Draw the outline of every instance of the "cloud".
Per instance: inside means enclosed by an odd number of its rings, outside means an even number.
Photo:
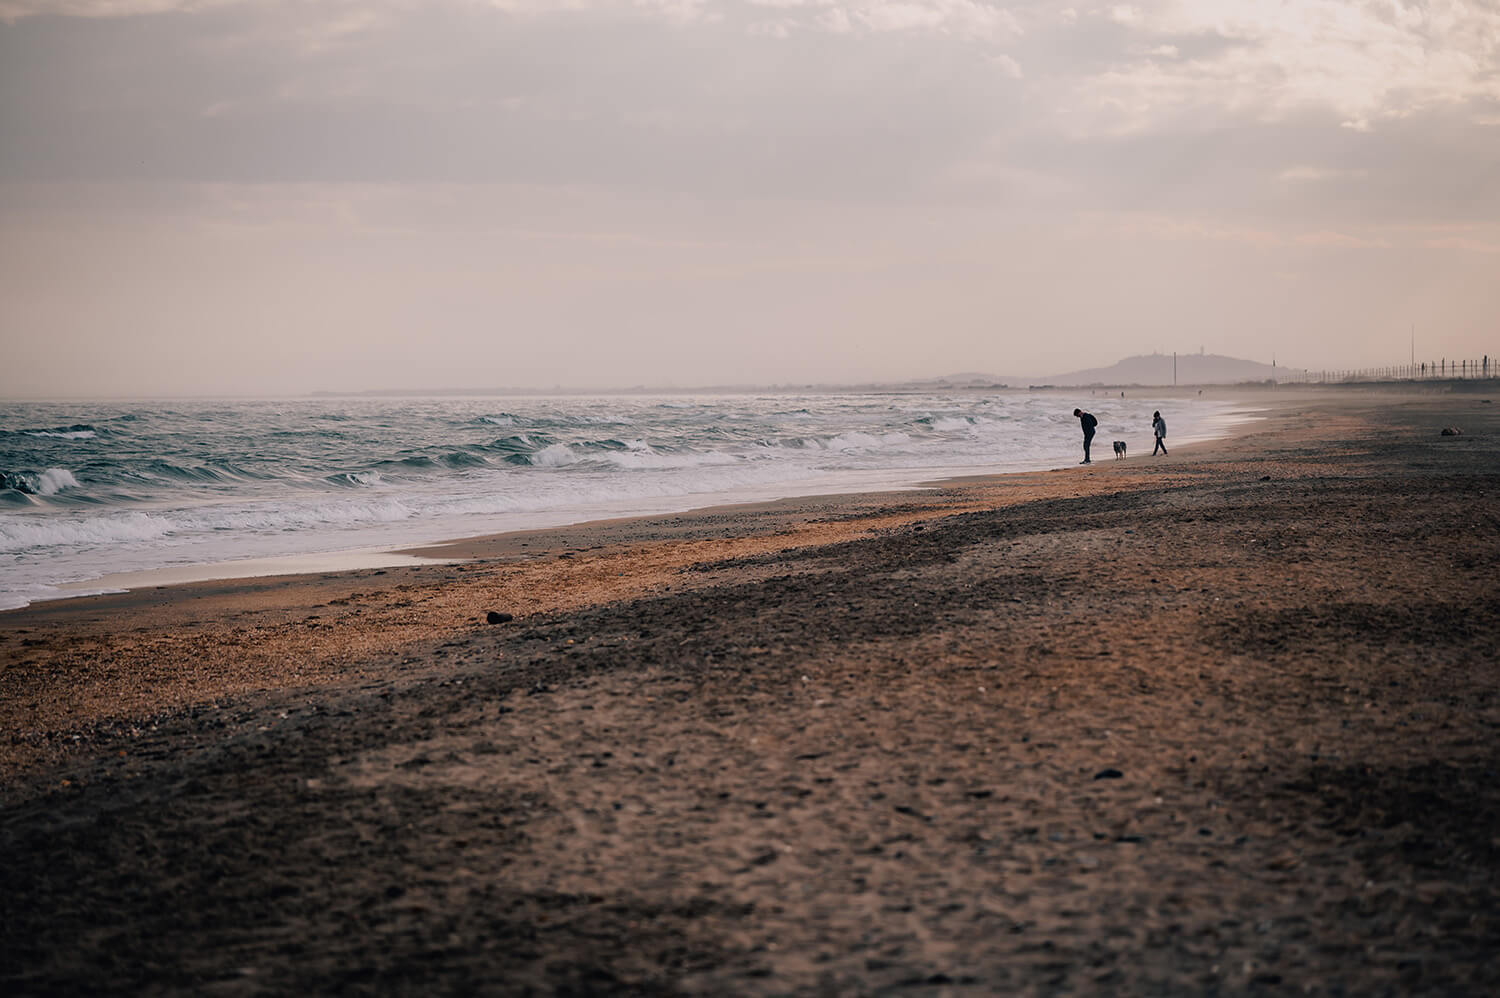
[[[746,29],[749,34],[782,39],[788,38],[796,26],[796,22],[785,19],[758,21],[751,23]]]
[[[1385,239],[1359,236],[1344,232],[1324,230],[1316,230],[1295,235],[1291,241],[1299,245],[1330,248],[1369,249],[1389,249],[1392,244]]]
[[[474,0],[454,0],[424,5],[401,0],[371,0],[362,4],[327,3],[318,5],[297,5],[299,17],[314,19],[323,16],[317,8],[392,9],[405,11],[482,6],[506,14],[533,17],[630,14],[667,21],[679,25],[727,20],[745,8],[774,9],[788,16],[770,23],[844,33],[856,27],[872,33],[935,32],[971,39],[1008,38],[1020,33],[1020,24],[1008,9],[985,0]],[[265,9],[292,6],[285,3],[258,3],[254,0],[0,0],[0,20],[10,22],[43,15],[84,18],[116,18],[169,13],[190,13],[236,5],[258,6]]]
[[[1367,175],[1365,170],[1344,170],[1305,165],[1299,165],[1282,170],[1277,175],[1277,181],[1294,184],[1323,182],[1345,178],[1361,177]]]
[[[1424,249],[1470,253],[1485,256],[1500,254],[1500,225],[1464,222],[1439,225],[1416,225],[1396,227],[1392,230],[1401,240]]]
[[[1053,174],[1064,206],[1130,205],[1219,217],[1269,215],[1339,226],[1358,217],[1451,219],[1498,209],[1494,132],[1475,123],[1500,120],[1500,101],[1482,67],[1496,62],[1490,13],[1441,0],[1422,10],[1336,5],[1323,0],[1283,8],[1226,0],[1205,13],[1198,5],[1146,2],[1082,9],[1073,22],[1043,1],[903,0],[264,0],[0,0],[6,10],[76,14],[80,17],[24,17],[0,30],[0,181],[44,179],[219,182],[552,183],[709,196],[902,199],[946,189],[944,178]],[[964,183],[965,196],[1001,198],[1013,186]],[[129,11],[179,10],[180,14],[131,19]],[[1386,50],[1407,53],[1385,72]]]
[[[1463,0],[1436,0],[1424,5],[1307,0],[1293,4],[1268,4],[1253,0],[1221,0],[1215,4],[1170,3],[1110,7],[1106,18],[1125,34],[1120,56],[1099,70],[1078,76],[1064,105],[1080,128],[1107,131],[1150,130],[1194,108],[1211,108],[1271,121],[1316,108],[1331,113],[1348,128],[1367,132],[1387,121],[1440,105],[1500,99],[1500,7]],[[1188,52],[1211,40],[1209,51],[1163,66],[1154,57],[1172,48]]]
[[[1021,23],[1008,9],[982,0],[747,0],[751,6],[775,9],[793,17],[779,22],[837,34],[845,34],[857,31],[874,35],[908,33],[937,33],[968,40],[990,41],[1016,37],[1022,33]]]
[[[1019,79],[1023,78],[1023,71],[1019,63],[1009,55],[1002,53],[992,57],[991,61],[1005,77],[1012,79]]]
[[[1430,225],[1353,224],[1339,229],[1312,226],[1280,228],[1186,219],[1152,213],[1126,212],[1086,215],[1088,228],[1098,234],[1106,233],[1132,239],[1150,239],[1171,242],[1236,244],[1255,249],[1303,248],[1320,251],[1446,251],[1486,256],[1500,254],[1500,226],[1469,223]]]
[[[709,0],[634,0],[635,7],[658,15],[678,24],[685,24],[708,18],[716,19],[719,15],[713,8]]]
[[[819,15],[815,23],[820,27],[833,34],[848,34],[853,30],[853,26],[846,11],[841,8],[835,8]]]
[[[241,3],[245,0],[0,0],[0,21],[11,23],[24,18],[44,16],[87,18],[117,18],[178,12],[196,12]]]
[[[1500,253],[1500,242],[1486,242],[1476,239],[1458,236],[1446,236],[1426,240],[1421,244],[1426,248],[1444,250],[1455,250],[1464,252],[1494,255]]]
[[[1261,249],[1304,247],[1319,249],[1353,249],[1366,250],[1391,248],[1396,242],[1384,234],[1373,232],[1358,233],[1325,229],[1282,229],[1145,213],[1121,213],[1091,216],[1090,224],[1100,231],[1109,231],[1129,237],[1195,243],[1226,243]]]
[[[241,5],[268,8],[289,5],[277,3],[262,3],[257,0],[0,0],[0,20],[11,22],[24,18],[42,16],[89,18],[119,18],[170,13],[192,13],[218,8]],[[425,5],[432,8],[447,6],[482,6],[505,13],[539,16],[589,12],[602,13],[633,12],[681,23],[716,17],[723,4],[712,0],[478,0],[474,2]],[[404,0],[371,0],[367,3],[322,3],[323,8],[384,9],[419,9],[424,5]],[[796,0],[751,0],[766,6],[797,6]],[[303,16],[319,17],[313,5],[299,5]]]

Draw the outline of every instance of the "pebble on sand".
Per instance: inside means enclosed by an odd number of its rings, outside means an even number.
[[[1107,768],[1095,774],[1094,780],[1111,779],[1117,779],[1122,778],[1124,774],[1120,770],[1113,768]]]
[[[514,619],[512,614],[495,611],[492,610],[487,613],[486,618],[487,623],[492,624],[498,624],[510,622]]]

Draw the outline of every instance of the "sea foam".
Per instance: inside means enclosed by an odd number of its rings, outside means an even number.
[[[38,494],[46,496],[53,495],[64,489],[79,487],[79,483],[69,470],[61,468],[50,468],[42,473],[38,478],[36,490]]]
[[[52,496],[66,489],[77,489],[81,486],[70,470],[54,466],[40,473],[26,472],[0,473],[0,488],[13,490],[26,494],[44,496]]]
[[[530,464],[535,467],[554,468],[575,464],[579,461],[579,456],[569,445],[559,443],[550,445],[530,455]]]
[[[977,422],[975,418],[966,416],[960,417],[941,416],[917,421],[926,423],[933,430],[944,432],[969,431],[973,429]]]
[[[78,429],[80,430],[56,431],[47,430],[41,431],[26,431],[26,435],[36,437],[46,437],[73,440],[93,439],[98,435],[94,429]]]
[[[14,552],[38,548],[69,547],[79,545],[108,545],[126,542],[153,541],[161,539],[171,532],[172,524],[163,517],[142,513],[128,513],[84,518],[76,517],[60,519],[44,514],[27,513],[0,518],[0,552]]]

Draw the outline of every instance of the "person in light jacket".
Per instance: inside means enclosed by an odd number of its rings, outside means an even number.
[[[1153,457],[1158,451],[1164,455],[1168,453],[1164,443],[1166,435],[1166,424],[1159,411],[1156,411],[1153,416],[1152,428],[1155,438],[1155,448],[1153,451]]]

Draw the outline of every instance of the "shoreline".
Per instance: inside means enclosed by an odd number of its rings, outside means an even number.
[[[893,495],[843,496],[475,539],[470,563],[207,583],[41,605],[1,615],[0,784],[0,924],[20,963],[0,968],[0,983],[19,993],[404,990],[720,994],[1000,991],[1015,993],[1482,993],[1500,940],[1500,749],[1500,578],[1500,426],[1484,398],[1405,401],[1372,395],[1296,402],[1238,437],[1152,462],[1141,458]]]
[[[98,731],[131,726],[198,705],[271,690],[322,686],[369,674],[369,663],[410,646],[462,634],[483,622],[490,609],[518,617],[669,593],[691,566],[729,556],[755,556],[840,543],[942,517],[1063,494],[1109,491],[1118,476],[1169,476],[1170,463],[1143,457],[1118,462],[1112,456],[1093,465],[943,479],[895,492],[839,493],[705,507],[671,514],[592,520],[555,527],[476,535],[395,551],[415,564],[274,575],[226,576],[37,602],[0,613],[0,675],[16,695],[0,702],[0,731],[12,731],[11,745],[0,743],[0,781],[36,762],[63,758]],[[1233,426],[1227,436],[1175,448],[1172,461],[1242,439],[1276,416],[1268,406],[1266,417]],[[184,662],[182,636],[189,634],[196,654]],[[53,675],[69,676],[67,688],[56,687]]]
[[[1173,469],[1207,456],[1260,457],[1251,437],[1278,434],[1297,408],[1309,405],[1344,411],[1349,405],[1318,392],[1303,392],[1215,440],[1183,445],[1167,460],[1144,457],[1045,470],[958,478],[903,492],[811,496],[459,538],[399,552],[422,560],[404,567],[212,579],[41,602],[0,612],[0,674],[16,695],[0,702],[0,731],[12,731],[11,745],[0,744],[0,781],[35,762],[63,758],[90,734],[231,697],[299,687],[313,688],[372,673],[370,662],[481,626],[490,610],[518,617],[665,594],[695,565],[733,556],[756,557],[849,541],[953,515],[1051,498],[1106,494],[1119,488],[1191,483],[1200,473],[1179,479]],[[182,636],[192,634],[196,655],[184,662]],[[67,687],[57,687],[53,676],[69,676]]]
[[[735,509],[752,509],[784,501],[836,501],[840,498],[940,489],[967,483],[989,482],[1011,476],[1060,471],[1073,465],[1048,465],[1031,468],[967,472],[960,469],[933,477],[928,473],[939,469],[893,469],[859,474],[879,480],[873,487],[824,491],[808,482],[787,483],[784,493],[762,498],[701,503],[715,494],[684,495],[662,503],[665,508],[639,513],[588,515],[554,524],[354,548],[179,565],[104,574],[96,577],[57,584],[55,594],[32,598],[24,606],[0,608],[1,615],[44,603],[123,594],[136,589],[261,578],[279,578],[355,571],[411,567],[419,563],[451,560],[444,552],[510,534],[527,534],[666,517],[712,514]],[[1259,399],[1244,393],[1212,401],[1231,408],[1208,419],[1214,429],[1188,435],[1183,450],[1231,439],[1276,409],[1277,398]],[[1102,434],[1096,439],[1106,447]]]

